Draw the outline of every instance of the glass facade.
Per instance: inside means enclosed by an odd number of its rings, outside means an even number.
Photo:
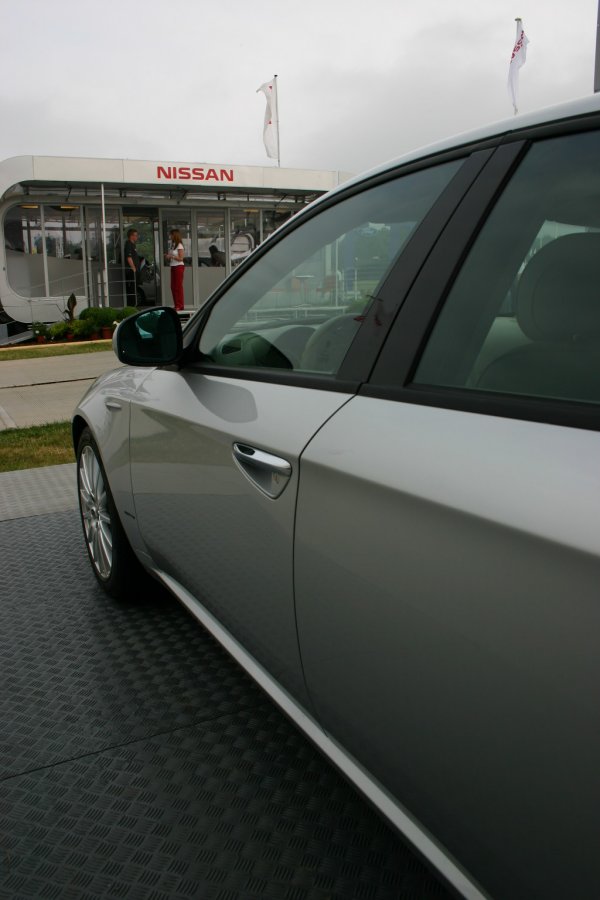
[[[38,298],[47,296],[43,254],[38,251],[43,248],[42,211],[40,206],[21,205],[9,210],[4,220],[4,232],[8,279],[11,286],[19,295],[30,298]]]
[[[83,231],[80,207],[71,205],[23,204],[9,209],[4,221],[4,229],[8,279],[11,286],[21,296],[36,298],[51,296],[68,297],[72,292],[77,296],[86,296],[83,253]]]
[[[108,292],[105,284],[104,249],[102,211],[100,206],[88,206],[85,210],[85,222],[88,293],[91,305],[96,306],[109,305],[105,302],[107,295],[112,306],[122,306],[124,293],[121,259],[121,225],[119,211],[110,207],[105,210],[106,240],[106,256],[108,279]]]
[[[164,258],[170,229],[177,228],[183,238],[185,267],[184,288],[186,309],[200,306],[224,278],[252,252],[258,244],[292,215],[296,207],[261,204],[260,208],[227,206],[220,208],[198,207],[182,208],[173,204],[162,204],[157,196],[152,207],[117,204],[112,196],[105,206],[105,224],[98,200],[93,203],[30,201],[13,205],[4,212],[3,223],[9,286],[21,297],[38,299],[48,297],[65,301],[72,293],[93,305],[125,306],[123,248],[128,227],[139,230],[138,251],[154,269],[154,279],[139,286],[138,305],[171,304],[170,273]]]
[[[247,209],[249,210],[232,210],[231,215],[230,238],[230,252],[232,269],[240,264],[255,248],[261,242],[260,227],[260,210]]]
[[[226,218],[224,211],[220,212],[206,211],[202,210],[197,213],[197,243],[198,263],[199,267],[209,267],[226,268],[226,253],[225,240]]]

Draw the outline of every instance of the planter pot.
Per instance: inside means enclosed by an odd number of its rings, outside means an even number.
[[[68,342],[72,342],[74,339],[74,334],[72,333],[67,333],[65,337],[65,340]]]
[[[112,337],[112,328],[107,326],[101,328],[101,334],[103,339],[111,339]]]
[[[47,342],[47,340],[46,336],[42,335],[37,335],[36,338],[36,342],[39,344],[43,344]]]

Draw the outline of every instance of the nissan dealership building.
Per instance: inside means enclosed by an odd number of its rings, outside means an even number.
[[[285,220],[316,197],[340,184],[349,173],[188,162],[21,156],[0,162],[0,224],[2,231],[0,277],[1,320],[28,324],[35,320],[50,322],[61,319],[69,297],[74,294],[78,312],[86,306],[125,306],[123,244],[129,227],[139,231],[138,250],[150,266],[151,277],[139,287],[139,304],[172,304],[168,275],[162,261],[169,231],[176,227],[181,233],[185,250],[185,309],[195,310],[232,269]]]

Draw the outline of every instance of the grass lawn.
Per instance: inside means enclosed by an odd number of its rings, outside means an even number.
[[[12,348],[0,348],[0,361],[17,360],[23,359],[92,353],[111,350],[113,341],[109,340],[88,341],[51,345],[38,344]]]
[[[9,429],[0,431],[0,472],[75,462],[71,439],[71,426],[69,421],[27,428]]]

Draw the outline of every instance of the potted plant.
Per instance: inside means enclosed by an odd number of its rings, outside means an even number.
[[[46,343],[48,338],[48,334],[49,330],[47,324],[37,321],[32,323],[32,329],[35,339],[37,343]]]
[[[114,316],[115,312],[113,308],[110,307],[104,308],[98,310],[99,315],[98,319],[101,335],[103,339],[109,339],[112,337]]]
[[[80,323],[85,323],[85,329],[82,325],[80,329],[83,335],[91,340],[99,340],[103,321],[102,314],[105,310],[94,307],[89,307],[82,310],[79,319]]]

